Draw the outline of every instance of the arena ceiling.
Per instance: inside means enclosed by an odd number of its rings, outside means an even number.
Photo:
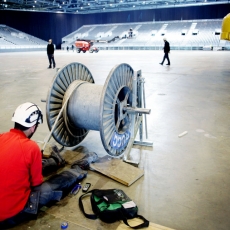
[[[151,9],[178,7],[191,6],[201,5],[220,4],[229,3],[229,0],[163,0],[165,1],[159,0],[0,0],[0,10],[13,10],[34,11],[64,13],[87,14],[92,13],[111,12],[128,11],[132,10]]]

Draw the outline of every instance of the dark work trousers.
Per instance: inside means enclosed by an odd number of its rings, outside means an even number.
[[[55,175],[51,176],[48,180],[44,182],[40,185],[32,188],[32,192],[39,192],[38,207],[38,209],[48,204],[53,204],[50,202],[58,201],[69,193],[73,187],[87,175],[87,171],[85,171],[81,169],[77,166],[76,168],[70,169],[67,170]],[[21,212],[14,216],[4,221],[0,222],[0,229],[2,230],[11,228],[27,220],[36,219],[37,215],[26,212],[24,208]]]
[[[48,54],[49,64],[49,68],[51,68],[52,66],[53,63],[53,67],[54,69],[56,65],[54,58],[54,54]]]
[[[163,59],[162,64],[164,63],[165,59],[167,59],[168,63],[166,63],[170,65],[170,62],[169,57],[167,51],[164,55]]]

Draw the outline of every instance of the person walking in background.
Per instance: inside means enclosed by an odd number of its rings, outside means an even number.
[[[129,38],[132,38],[133,34],[133,31],[131,27],[128,33],[129,34]]]
[[[164,55],[163,60],[161,63],[158,64],[164,65],[163,64],[166,58],[168,62],[166,65],[170,65],[170,60],[168,55],[170,52],[170,45],[168,41],[167,42],[166,38],[163,39],[165,43],[164,45],[164,49],[163,47],[164,51]]]
[[[54,45],[52,43],[52,39],[49,39],[49,42],[47,46],[47,53],[49,61],[49,67],[47,68],[52,68],[52,62],[53,64],[53,68],[55,68],[56,64],[54,58]]]

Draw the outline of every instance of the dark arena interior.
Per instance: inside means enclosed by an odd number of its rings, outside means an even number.
[[[27,102],[37,103],[43,113],[43,124],[39,125],[32,139],[39,145],[46,159],[50,157],[50,146],[56,145],[66,162],[65,166],[45,177],[46,181],[51,176],[69,169],[75,161],[83,158],[87,153],[95,152],[100,159],[88,167],[86,177],[80,182],[83,187],[87,182],[91,184],[90,189],[121,189],[134,201],[138,208],[138,213],[149,221],[149,226],[142,229],[160,230],[230,230],[230,69],[229,65],[230,37],[230,1],[169,1],[151,1],[123,0],[99,1],[83,0],[61,1],[30,1],[0,0],[0,106],[0,133],[8,132],[14,126],[11,117],[18,105]],[[111,223],[106,223],[99,218],[95,220],[86,218],[79,207],[79,197],[84,193],[81,188],[76,195],[69,193],[59,201],[46,206],[41,207],[34,219],[25,221],[12,228],[19,230],[67,229],[72,230],[121,230],[130,229],[121,219]],[[56,65],[48,69],[47,47],[48,39],[52,39],[55,46],[54,56]],[[164,54],[164,38],[168,41],[171,49],[169,53],[170,65],[166,61],[161,65]],[[86,214],[93,213],[89,199],[84,202]],[[128,221],[131,227],[141,223],[141,219],[135,218]],[[0,187],[0,192],[4,191],[5,187]],[[1,182],[8,177],[1,177]]]

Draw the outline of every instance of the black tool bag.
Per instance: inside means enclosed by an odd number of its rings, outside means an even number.
[[[149,225],[149,221],[142,216],[138,214],[138,208],[134,202],[120,189],[112,189],[104,190],[94,189],[82,195],[79,199],[79,205],[80,209],[87,218],[92,219],[96,219],[98,218],[107,223],[112,223],[118,221],[122,219],[125,224],[134,229],[138,229],[150,226]],[[89,214],[85,213],[83,205],[82,200],[87,194],[91,194],[90,198],[92,209],[95,214]],[[143,220],[142,224],[135,226],[129,226],[127,219],[131,219],[133,218],[139,218]]]

